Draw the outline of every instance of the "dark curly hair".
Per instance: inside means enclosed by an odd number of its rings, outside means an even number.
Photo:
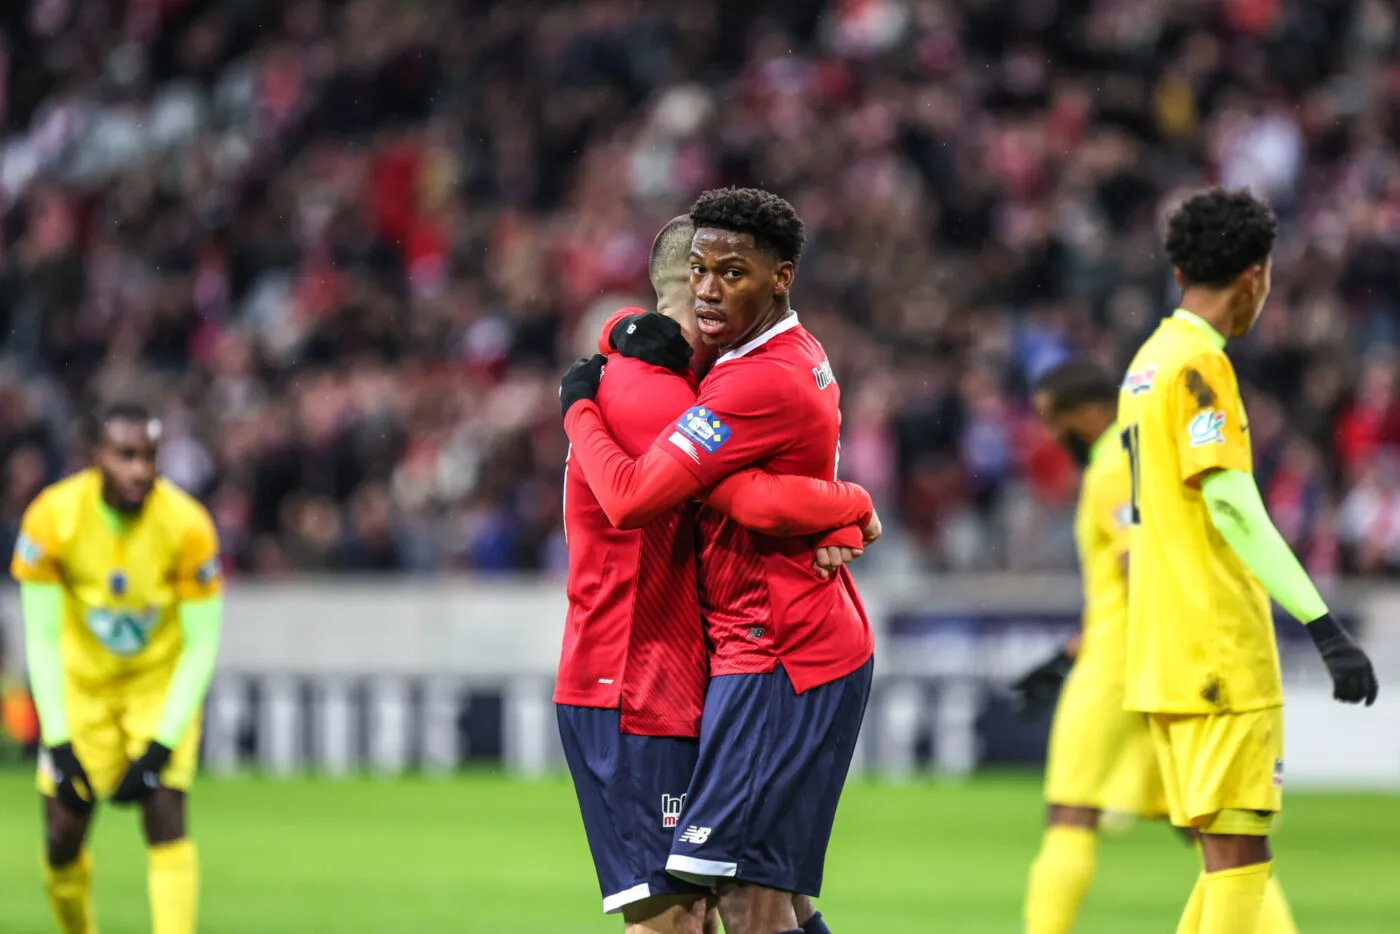
[[[797,263],[805,243],[804,225],[791,204],[773,193],[759,189],[731,187],[703,192],[691,207],[690,217],[697,229],[707,227],[752,235],[756,247],[781,261]]]
[[[1276,235],[1277,220],[1270,206],[1244,189],[1230,190],[1215,188],[1194,195],[1177,207],[1168,218],[1165,248],[1173,266],[1181,272],[1186,284],[1220,288],[1227,286],[1248,268],[1264,261],[1272,251]]]
[[[1088,360],[1070,360],[1054,367],[1044,374],[1034,386],[1034,391],[1048,395],[1051,409],[1056,412],[1068,412],[1087,404],[1116,405],[1119,393],[1119,384],[1101,365]]]

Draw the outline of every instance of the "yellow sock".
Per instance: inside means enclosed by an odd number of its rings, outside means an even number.
[[[1200,872],[1177,928],[1177,934],[1199,934],[1201,927],[1201,918],[1205,895],[1206,873]]]
[[[1298,930],[1288,903],[1279,883],[1276,875],[1271,875],[1268,881],[1262,906],[1259,927],[1259,934],[1298,934]]]
[[[1272,868],[1271,861],[1205,874],[1205,895],[1199,934],[1257,934],[1268,881]]]
[[[91,877],[92,869],[90,856],[84,849],[74,861],[57,869],[44,862],[45,889],[60,930],[64,934],[98,934],[92,900]]]
[[[1055,825],[1046,828],[1040,851],[1031,868],[1029,884],[1024,910],[1025,934],[1064,934],[1072,930],[1082,902],[1094,877],[1098,838],[1096,831],[1087,828]]]
[[[198,888],[197,854],[193,842],[187,838],[175,841],[151,846],[148,855],[148,884],[153,934],[194,934],[196,927]]]

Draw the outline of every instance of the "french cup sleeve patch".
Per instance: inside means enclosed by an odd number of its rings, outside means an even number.
[[[216,556],[200,565],[195,574],[195,581],[202,586],[207,587],[219,578],[221,573],[221,566],[220,559]]]
[[[1115,450],[1112,463],[1106,463],[1086,477],[1086,483],[1092,483],[1092,488],[1087,490],[1095,517],[1103,536],[1113,544],[1114,549],[1120,552],[1127,550],[1132,523],[1131,476],[1126,457]]]
[[[44,549],[27,534],[22,531],[17,538],[15,548],[15,559],[30,567],[37,567],[45,553]]]
[[[1167,407],[1174,420],[1180,475],[1183,482],[1191,483],[1199,479],[1200,475],[1212,469],[1252,470],[1252,458],[1240,392],[1233,368],[1224,353],[1214,352],[1201,355],[1185,364],[1171,387],[1172,396]]]
[[[223,579],[219,544],[215,527],[207,511],[200,507],[190,520],[181,539],[181,550],[177,575],[177,593],[181,600],[196,600],[215,595],[222,591]]]
[[[1205,410],[1198,413],[1188,424],[1187,431],[1189,444],[1193,447],[1199,447],[1212,444],[1225,444],[1224,427],[1227,419],[1226,412],[1219,410]]]
[[[60,580],[58,548],[54,540],[53,528],[54,520],[49,500],[42,494],[25,512],[12,554],[11,573],[15,580],[25,582],[54,582]]]

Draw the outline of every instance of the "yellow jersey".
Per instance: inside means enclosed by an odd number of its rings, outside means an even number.
[[[1118,411],[1122,443],[1130,459],[1133,521],[1130,550],[1126,704],[1129,710],[1176,714],[1212,714],[1250,711],[1282,705],[1281,679],[1269,597],[1262,585],[1215,529],[1199,488],[1201,476],[1214,469],[1253,470],[1248,425],[1234,370],[1224,351],[1224,338],[1199,317],[1180,309],[1162,323],[1135,355],[1122,386]]]
[[[1128,537],[1131,520],[1131,484],[1127,458],[1121,446],[1118,427],[1114,425],[1092,446],[1088,463],[1084,470],[1076,512],[1074,530],[1083,586],[1084,613],[1079,659],[1088,663],[1096,678],[1110,685],[1122,685],[1124,676],[1127,611],[1127,582],[1124,576],[1122,560],[1129,547]]]
[[[59,644],[67,679],[88,688],[118,687],[140,676],[173,669],[184,643],[177,615],[180,602],[216,595],[222,590],[217,537],[211,517],[200,503],[164,479],[158,479],[140,514],[129,519],[116,517],[101,500],[101,475],[90,468],[47,487],[24,513],[11,564],[11,575],[19,582],[55,582],[61,584],[67,597]]]

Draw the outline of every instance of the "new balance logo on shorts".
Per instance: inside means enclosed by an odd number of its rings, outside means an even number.
[[[691,824],[679,837],[679,842],[700,845],[706,842],[712,831],[711,827],[699,827]]]
[[[680,815],[683,809],[686,796],[684,794],[677,796],[662,794],[662,828],[673,828],[677,826]]]

